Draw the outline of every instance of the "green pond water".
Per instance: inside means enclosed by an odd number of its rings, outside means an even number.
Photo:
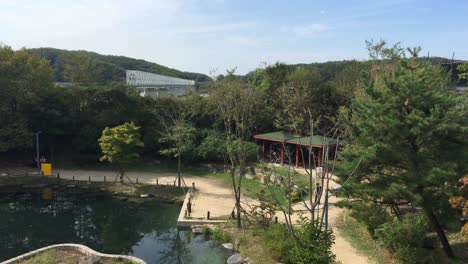
[[[213,241],[207,241],[201,235],[194,236],[190,230],[176,228],[176,222],[181,206],[171,204],[137,203],[122,201],[101,193],[90,193],[54,191],[50,189],[44,189],[33,192],[10,194],[0,194],[0,262],[38,248],[57,243],[80,243],[100,252],[115,254],[124,254],[136,256],[150,263],[179,263],[210,264],[225,263],[230,254]]]

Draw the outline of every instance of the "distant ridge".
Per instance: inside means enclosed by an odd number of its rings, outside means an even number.
[[[98,83],[103,83],[115,81],[125,81],[125,70],[136,70],[154,73],[174,77],[198,81],[200,82],[210,80],[209,76],[199,73],[185,72],[174,69],[155,63],[123,56],[103,55],[98,53],[81,50],[76,51],[52,48],[38,48],[36,49],[28,49],[33,53],[45,59],[49,60],[54,72],[54,78],[56,82],[61,82],[74,81],[66,74],[66,68],[71,65],[83,67],[88,71],[92,73],[92,81]]]

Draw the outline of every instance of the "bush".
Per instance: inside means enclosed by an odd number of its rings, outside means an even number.
[[[304,222],[300,227],[295,227],[295,233],[298,240],[294,240],[287,229],[287,227],[283,225],[272,225],[269,229],[264,232],[264,239],[267,246],[275,258],[285,263],[296,264],[307,264],[311,263],[318,264],[326,264],[334,262],[335,257],[331,251],[331,247],[334,238],[331,231],[326,232],[320,229],[317,222]]]
[[[393,256],[403,263],[420,263],[426,254],[426,250],[423,248],[427,232],[430,230],[425,216],[421,214],[408,214],[403,217],[401,221],[397,219],[384,224],[379,228],[375,230],[375,234],[379,241],[380,241],[392,252]]]
[[[218,227],[216,227],[212,229],[208,227],[204,227],[203,230],[203,232],[206,238],[218,241],[219,242],[228,242],[232,240],[230,234],[224,231]]]
[[[375,230],[385,223],[391,221],[391,217],[380,205],[376,204],[356,203],[351,204],[351,216],[360,222],[365,224],[370,234],[374,237]]]

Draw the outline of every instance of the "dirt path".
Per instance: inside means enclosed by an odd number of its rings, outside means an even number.
[[[233,190],[227,187],[221,180],[205,177],[199,177],[188,175],[183,176],[186,185],[191,187],[194,182],[197,193],[192,200],[192,218],[206,218],[207,212],[210,211],[211,217],[229,216],[234,207]],[[139,183],[155,184],[157,183],[163,185],[174,185],[174,181],[176,180],[176,175],[173,173],[161,173],[139,172],[130,171],[126,174],[131,180],[135,182],[137,177]],[[103,181],[105,175],[107,180],[113,182],[116,176],[115,172],[107,171],[72,170],[60,170],[60,177],[66,179],[70,179],[74,176],[76,180],[82,180],[87,181],[90,175],[92,181]],[[249,198],[243,197],[243,201],[248,202],[252,202],[253,200]]]
[[[193,199],[193,205],[192,218],[205,218],[209,210],[212,217],[216,217],[229,215],[234,207],[233,194],[233,190],[221,181],[213,178],[184,175],[186,185],[190,186],[194,183],[197,190],[197,194]],[[336,254],[337,260],[345,264],[363,264],[372,263],[364,256],[360,255],[352,245],[342,237],[336,228],[337,218],[343,210],[333,205],[337,200],[336,196],[330,198],[329,220],[330,226],[333,230],[335,237],[335,243],[332,247],[332,251]],[[113,181],[115,177],[115,172],[107,171],[71,170],[60,170],[60,174],[61,178],[71,179],[74,176],[76,180],[80,180],[87,181],[90,175],[92,181],[103,181],[105,175],[108,181]],[[163,173],[133,172],[127,172],[127,176],[133,181],[137,179],[142,183],[156,184],[156,179],[159,184],[173,185],[176,178],[175,173]],[[296,210],[305,210],[304,203],[299,203],[292,207]],[[243,201],[247,203],[256,203],[252,199],[244,197]],[[278,213],[279,220],[284,222],[284,217]],[[294,215],[293,221],[299,220],[299,215]]]

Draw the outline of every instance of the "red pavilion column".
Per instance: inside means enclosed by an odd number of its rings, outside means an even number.
[[[300,145],[296,145],[296,168],[300,167],[299,166],[299,148],[301,147]]]
[[[282,143],[281,146],[280,157],[281,165],[285,164],[284,163],[284,146]]]
[[[266,149],[265,142],[263,139],[262,144],[262,158],[264,161],[265,157],[265,151]]]
[[[317,166],[320,167],[322,166],[322,153],[323,149],[321,148],[319,148],[318,155],[318,159]]]

